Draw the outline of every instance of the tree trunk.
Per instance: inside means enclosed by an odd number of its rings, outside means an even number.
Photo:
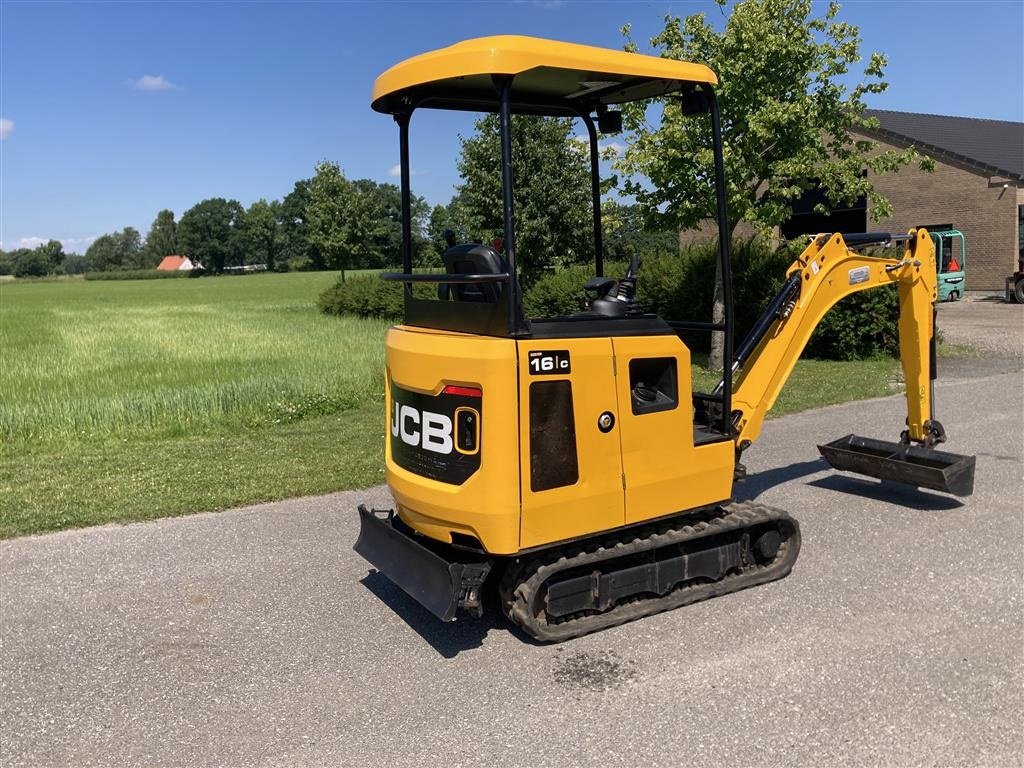
[[[713,296],[712,317],[712,322],[716,324],[725,323],[725,308],[720,257],[716,262],[715,279]],[[711,336],[711,341],[708,367],[710,371],[718,371],[723,369],[724,361],[724,331],[712,331]]]
[[[716,262],[712,312],[712,323],[721,324],[725,322],[725,310],[721,263],[720,257]],[[722,370],[724,365],[724,331],[714,331],[711,335],[711,342],[708,366],[710,371]],[[731,249],[736,222],[728,230],[728,241]]]

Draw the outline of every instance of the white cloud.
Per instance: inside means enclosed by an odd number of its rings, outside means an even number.
[[[75,238],[52,238],[36,236],[30,236],[28,237],[22,237],[9,246],[5,242],[0,242],[0,249],[9,250],[21,249],[22,248],[33,249],[48,242],[52,239],[58,239],[66,253],[73,253],[71,252],[83,253],[96,238],[96,236],[87,236]]]
[[[598,152],[603,156],[608,155],[621,156],[625,151],[625,146],[621,143],[613,140],[607,141],[598,140]],[[574,135],[570,138],[588,151],[589,151],[589,138],[585,136]]]
[[[5,139],[14,131],[15,124],[13,120],[6,118],[0,118],[0,140]]]
[[[179,90],[180,86],[174,84],[168,80],[162,75],[145,75],[135,80],[131,81],[132,87],[137,90],[153,92],[172,90]]]
[[[397,164],[388,169],[388,174],[390,177],[397,178],[401,175],[401,164]],[[422,171],[410,168],[410,176],[416,176],[425,175],[427,171]]]
[[[70,238],[60,239],[65,252],[76,252],[83,253],[97,238],[97,236],[86,236],[77,238]]]

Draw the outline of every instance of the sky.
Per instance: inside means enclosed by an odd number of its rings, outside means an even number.
[[[159,209],[170,208],[178,216],[205,197],[226,197],[247,206],[257,199],[281,199],[324,158],[338,162],[348,177],[397,183],[398,141],[393,121],[368,107],[375,76],[409,56],[469,38],[493,34],[525,34],[613,48],[622,47],[621,25],[630,22],[641,49],[662,27],[665,14],[683,16],[703,10],[720,27],[725,17],[714,2],[525,0],[505,2],[127,2],[107,3],[0,0],[0,248],[30,247],[51,238],[63,241],[66,251],[83,253],[96,236],[131,226],[146,234]],[[861,28],[864,54],[876,50],[888,55],[888,92],[867,98],[872,108],[1024,121],[1024,0],[846,0],[839,17]],[[447,203],[457,182],[458,135],[472,133],[472,117],[464,114],[421,111],[413,118],[411,143],[412,187],[432,204]]]

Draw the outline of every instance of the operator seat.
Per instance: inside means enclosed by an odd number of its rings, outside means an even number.
[[[469,243],[450,247],[445,251],[443,259],[446,272],[450,274],[500,274],[508,271],[507,259],[488,245]],[[453,289],[457,301],[494,303],[499,299],[503,287],[502,283],[478,283],[474,284],[439,284],[438,289],[438,297],[446,301]]]

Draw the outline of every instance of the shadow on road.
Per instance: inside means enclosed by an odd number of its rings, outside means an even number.
[[[478,619],[461,616],[456,622],[445,623],[432,614],[378,571],[372,571],[360,581],[371,592],[389,607],[441,655],[445,658],[453,658],[463,651],[480,647],[489,631],[504,624],[504,620],[492,606],[487,606],[482,617]]]
[[[753,501],[761,494],[767,490],[787,482],[829,469],[829,465],[820,457],[813,460],[795,463],[782,467],[775,468],[747,476],[746,479],[734,486],[734,496],[739,501]]]
[[[955,498],[934,493],[891,481],[878,481],[868,480],[836,474],[827,476],[808,483],[808,485],[890,503],[917,510],[928,511],[950,510],[962,507],[963,503]]]

